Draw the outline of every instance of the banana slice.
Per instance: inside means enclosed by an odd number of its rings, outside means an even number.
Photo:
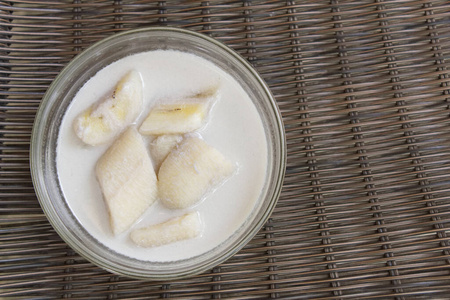
[[[118,82],[112,95],[100,102],[90,107],[83,112],[75,119],[73,127],[76,134],[84,143],[91,145],[97,145],[105,143],[111,140],[124,130],[127,126],[135,120],[142,110],[143,102],[143,84],[140,74],[136,71],[132,71],[127,74]]]
[[[147,227],[134,230],[131,232],[130,237],[133,242],[139,246],[144,247],[154,247],[197,237],[201,232],[201,222],[197,212],[191,212],[182,216],[168,220],[168,221]]]
[[[181,135],[161,135],[156,138],[150,145],[150,151],[154,166],[157,171],[161,164],[167,156],[183,138]]]
[[[228,177],[233,173],[235,166],[216,149],[209,145],[201,139],[196,137],[189,137],[184,139],[180,145],[169,154],[160,167],[158,175],[158,189],[160,199],[164,205],[170,208],[184,208],[189,207],[201,200],[205,193],[209,191]]]
[[[139,130],[141,134],[148,135],[181,134],[194,131],[202,127],[212,104],[218,96],[217,89],[212,89],[199,94],[192,98],[188,98],[176,103],[169,103],[156,105],[143,122]]]
[[[157,198],[157,179],[154,171],[153,166],[142,137],[134,127],[130,127],[120,136],[98,161],[96,167],[96,175],[102,191],[110,216],[110,222],[112,230],[115,235],[122,233],[130,227]]]

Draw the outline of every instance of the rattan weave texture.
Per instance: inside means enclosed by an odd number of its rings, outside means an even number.
[[[450,299],[450,250],[448,232],[450,217],[450,120],[449,112],[450,2],[437,0],[357,1],[146,1],[96,0],[92,1],[19,0],[0,2],[0,298],[72,298],[89,299],[138,298],[147,299],[180,297],[194,299],[214,298],[377,299]],[[28,157],[30,135],[35,113],[42,97],[54,77],[78,53],[96,41],[123,30],[154,25],[164,25],[191,29],[214,37],[233,48],[251,62],[271,87],[283,115],[287,135],[288,161],[285,182],[280,200],[270,220],[254,239],[233,258],[210,271],[190,279],[168,282],[146,282],[113,275],[87,262],[71,250],[51,228],[38,203],[31,182]]]

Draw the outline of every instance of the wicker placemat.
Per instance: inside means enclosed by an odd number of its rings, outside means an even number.
[[[217,298],[376,299],[442,299],[450,297],[450,248],[447,233],[450,220],[450,112],[449,107],[450,3],[446,1],[336,1],[120,1],[58,1],[54,0],[24,1],[0,1],[0,294],[0,298],[81,298],[88,299],[121,298]],[[269,222],[247,246],[229,261],[195,278],[170,282],[146,282],[113,275],[85,261],[65,244],[50,226],[39,205],[31,183],[28,156],[30,134],[35,113],[44,93],[54,77],[75,55],[96,41],[120,31],[154,25],[165,25],[190,29],[212,36],[232,47],[252,63],[270,85],[282,112],[287,135],[288,155],[286,178],[281,198]]]

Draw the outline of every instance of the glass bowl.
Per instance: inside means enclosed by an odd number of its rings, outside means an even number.
[[[43,99],[36,117],[31,138],[30,159],[31,172],[36,194],[47,217],[57,232],[68,245],[89,261],[111,272],[131,277],[158,280],[178,279],[194,275],[209,269],[225,261],[246,245],[265,223],[276,205],[281,189],[285,171],[286,150],[284,129],[277,105],[266,84],[253,68],[239,55],[221,43],[207,36],[182,29],[153,27],[128,31],[107,38],[95,44],[77,56],[63,69],[50,86]],[[137,259],[115,251],[94,237],[84,226],[72,209],[65,196],[58,176],[57,155],[58,137],[63,119],[77,93],[89,79],[105,67],[118,60],[128,56],[154,50],[175,50],[193,54],[214,64],[234,78],[248,95],[260,117],[267,142],[267,166],[261,191],[257,191],[259,196],[250,214],[234,233],[218,245],[206,252],[190,258],[164,262]],[[249,151],[258,151],[258,149],[249,149]]]

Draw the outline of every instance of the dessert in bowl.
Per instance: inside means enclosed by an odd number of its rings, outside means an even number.
[[[185,30],[169,28],[147,28],[125,32],[100,41],[76,57],[58,76],[49,88],[38,112],[33,130],[30,158],[33,181],[40,202],[50,221],[60,235],[72,248],[92,262],[112,272],[133,277],[160,280],[191,276],[221,263],[242,248],[258,231],[270,215],[279,197],[285,169],[285,139],[281,118],[275,102],[266,84],[247,62],[224,45],[206,36]]]

